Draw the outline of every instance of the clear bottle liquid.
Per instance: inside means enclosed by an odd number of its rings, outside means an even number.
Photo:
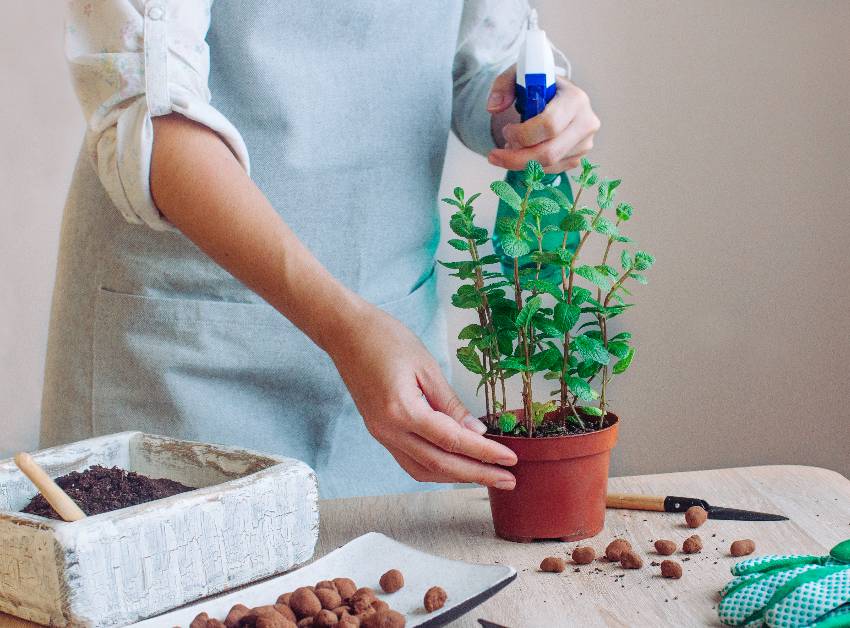
[[[557,187],[572,203],[573,197],[568,175],[565,173],[545,175],[544,182],[547,186]],[[494,233],[493,238],[494,252],[500,257],[503,273],[512,278],[514,263],[513,258],[504,254],[501,244],[501,238],[498,233]],[[520,197],[524,198],[526,191],[523,181],[523,173],[518,171],[508,171],[505,180],[517,193]],[[551,251],[562,246],[563,233],[559,231],[545,234],[543,238],[543,249]],[[540,279],[555,281],[560,280],[560,267],[545,264],[540,270]],[[559,213],[546,215],[541,218],[541,227],[552,225],[558,226],[565,216],[567,211],[563,210]],[[501,199],[498,206],[496,220],[502,217],[516,217],[516,212]],[[530,254],[519,258],[519,269],[536,268],[536,263],[531,259]],[[578,232],[569,232],[567,246],[569,250],[575,250],[580,237]],[[531,192],[530,198],[545,196],[551,198],[544,189]],[[535,241],[533,250],[537,250]]]

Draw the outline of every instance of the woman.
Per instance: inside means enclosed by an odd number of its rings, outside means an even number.
[[[42,429],[44,446],[129,429],[242,446],[296,457],[316,468],[323,497],[416,490],[422,482],[472,482],[512,489],[514,453],[482,436],[484,428],[462,405],[440,371],[446,367],[442,318],[437,309],[433,257],[439,235],[436,197],[450,125],[465,144],[504,168],[520,168],[533,157],[556,172],[573,166],[590,147],[598,123],[583,92],[565,80],[544,115],[519,125],[513,112],[513,63],[528,6],[518,0],[439,1],[423,3],[249,0],[245,2],[104,0],[70,2],[67,48],[74,84],[88,122],[86,147],[78,162],[65,212],[49,342]],[[496,149],[494,135],[511,146]]]

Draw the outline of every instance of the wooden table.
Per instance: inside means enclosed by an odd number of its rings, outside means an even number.
[[[493,533],[486,493],[483,489],[453,490],[398,496],[328,500],[321,503],[321,529],[317,558],[365,532],[378,531],[423,550],[452,558],[487,563],[499,562],[513,565],[520,574],[507,588],[453,625],[477,628],[476,618],[484,618],[510,627],[577,626],[634,627],[719,625],[716,616],[717,592],[729,578],[729,568],[736,561],[727,553],[732,540],[751,537],[757,544],[757,553],[826,553],[835,543],[850,537],[850,481],[835,472],[803,466],[766,466],[734,469],[614,478],[610,479],[610,491],[701,497],[713,504],[786,514],[791,522],[739,522],[710,520],[697,531],[685,527],[682,515],[616,510],[608,510],[605,531],[587,542],[601,554],[606,544],[617,535],[629,539],[645,558],[644,569],[629,572],[601,560],[578,568],[571,564],[562,575],[538,572],[539,561],[547,555],[567,556],[577,544],[561,542],[518,544],[498,540]],[[704,539],[705,547],[699,555],[672,557],[685,562],[682,580],[664,580],[650,563],[661,559],[652,551],[652,542],[661,537],[681,541],[695,531]],[[18,627],[34,625],[0,615],[0,626]]]

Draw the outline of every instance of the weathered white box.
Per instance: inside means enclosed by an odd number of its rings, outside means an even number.
[[[318,494],[315,473],[303,462],[238,449],[178,440],[135,432],[125,432],[40,451],[33,456],[53,478],[94,465],[113,466],[155,477],[165,477],[199,489],[168,498],[67,523],[17,512],[35,495],[35,489],[10,460],[0,462],[0,611],[40,623],[59,626],[121,626],[197,599],[287,570],[312,558],[318,535]]]

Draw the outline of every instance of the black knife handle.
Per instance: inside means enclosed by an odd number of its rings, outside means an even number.
[[[700,506],[707,511],[709,510],[709,505],[705,500],[694,498],[671,496],[666,496],[664,502],[664,508],[665,512],[678,513],[685,512],[689,508],[693,506]]]

